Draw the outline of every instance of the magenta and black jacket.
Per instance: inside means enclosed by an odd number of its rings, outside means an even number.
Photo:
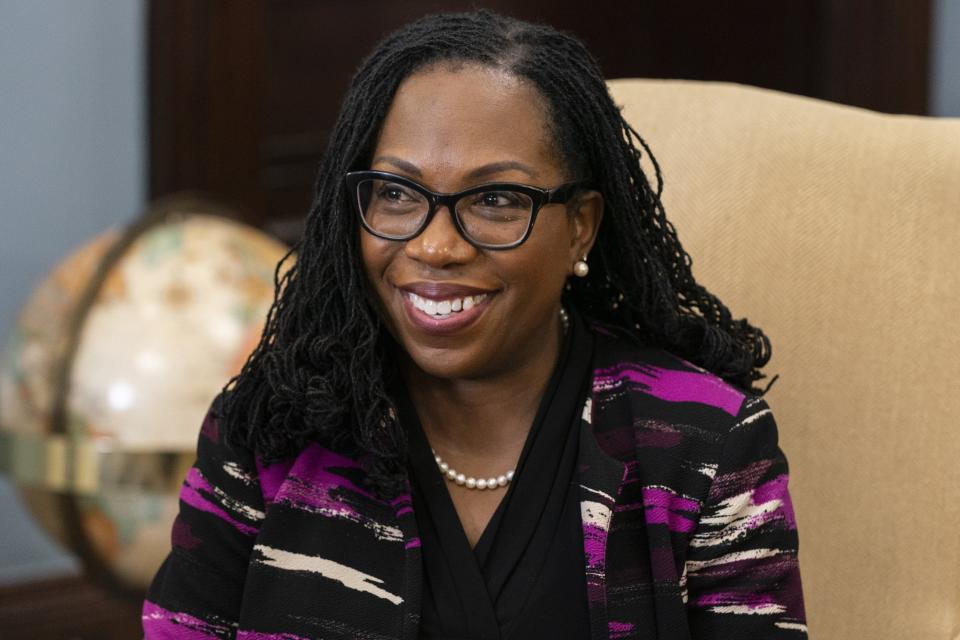
[[[580,417],[576,461],[586,599],[591,639],[700,640],[806,638],[796,524],[787,487],[787,461],[778,446],[776,424],[765,402],[662,350],[639,347],[595,324],[589,387]],[[143,609],[145,638],[278,640],[419,638],[423,584],[422,543],[410,493],[385,502],[368,491],[358,462],[313,443],[294,459],[264,467],[254,453],[225,445],[215,418],[208,416],[200,433],[197,461],[182,486],[180,512],[172,531],[172,551],[153,582]]]

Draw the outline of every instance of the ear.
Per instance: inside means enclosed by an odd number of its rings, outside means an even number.
[[[596,239],[603,215],[604,207],[604,200],[602,194],[598,191],[590,190],[580,194],[571,204],[569,220],[570,236],[571,240],[569,268],[572,274],[573,263],[588,255]]]

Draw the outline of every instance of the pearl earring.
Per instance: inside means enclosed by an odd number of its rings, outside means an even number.
[[[586,277],[589,272],[589,266],[586,261],[586,255],[580,260],[579,260],[574,264],[573,271],[575,275],[581,278]]]

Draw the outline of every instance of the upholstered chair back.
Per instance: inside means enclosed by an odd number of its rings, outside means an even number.
[[[626,118],[651,146],[665,177],[663,200],[701,282],[725,301],[734,313],[762,327],[773,341],[773,359],[766,370],[781,377],[768,394],[790,465],[791,485],[800,532],[800,556],[811,639],[960,640],[960,120],[886,115],[771,91],[720,83],[628,79],[609,82]]]

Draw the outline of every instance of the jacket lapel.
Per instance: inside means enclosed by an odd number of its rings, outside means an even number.
[[[592,397],[588,396],[582,412],[578,460],[578,469],[581,519],[582,523],[586,581],[591,630],[591,637],[595,640],[608,638],[610,621],[607,606],[606,554],[608,537],[617,495],[626,473],[626,465],[605,453],[600,447],[594,433],[592,409],[593,405]]]
[[[404,640],[416,640],[419,636],[419,626],[421,606],[422,574],[421,542],[412,505],[412,494],[408,480],[406,492],[391,502],[404,538],[404,602],[402,607],[401,636]]]

